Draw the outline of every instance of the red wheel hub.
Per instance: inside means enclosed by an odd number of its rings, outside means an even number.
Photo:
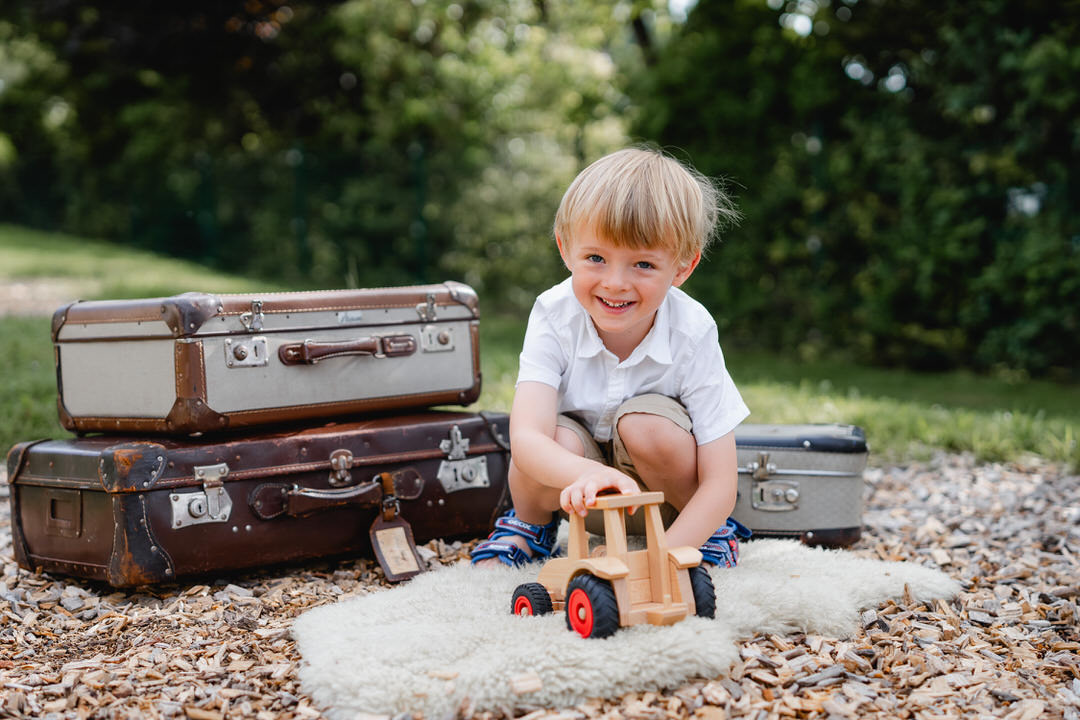
[[[514,603],[513,610],[515,615],[523,615],[530,616],[534,614],[532,604],[529,598],[524,596],[519,596]]]
[[[575,588],[567,600],[566,611],[572,628],[583,637],[588,637],[592,634],[594,620],[592,604],[586,592],[579,588]]]

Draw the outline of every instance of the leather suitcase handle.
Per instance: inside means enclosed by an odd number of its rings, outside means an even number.
[[[406,334],[385,336],[370,336],[341,342],[323,342],[312,340],[282,345],[277,353],[283,365],[311,365],[328,358],[355,355],[370,355],[378,358],[407,356],[415,353],[417,342],[413,336]]]
[[[284,514],[293,517],[304,517],[321,511],[348,506],[374,507],[383,505],[387,499],[415,499],[421,495],[425,481],[415,468],[407,468],[388,474],[393,481],[394,495],[385,495],[381,475],[373,481],[350,487],[330,489],[304,488],[294,484],[282,483],[267,483],[256,486],[249,498],[249,504],[255,515],[264,520],[269,520]]]

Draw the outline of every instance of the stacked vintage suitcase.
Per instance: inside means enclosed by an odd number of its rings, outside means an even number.
[[[423,567],[414,542],[486,534],[507,500],[508,420],[506,414],[439,411],[430,406],[473,403],[480,391],[477,295],[467,285],[447,284],[368,290],[222,296],[194,293],[148,300],[76,302],[55,312],[53,323],[59,413],[63,427],[88,437],[18,444],[7,455],[15,555],[20,565],[132,586],[192,575],[330,555],[375,553],[390,580],[409,577]]]
[[[468,285],[446,284],[370,290],[219,296],[196,293],[148,300],[76,302],[55,312],[53,323],[59,414],[64,427],[87,437],[20,443],[8,455],[13,541],[19,566],[102,580],[121,587],[173,580],[180,577],[338,554],[375,554],[389,580],[408,578],[424,567],[414,545],[431,539],[481,536],[507,505],[508,421],[506,414],[430,410],[440,404],[468,405],[479,397],[480,383],[477,295]],[[846,545],[859,539],[866,444],[861,429],[839,425],[744,425],[736,430],[740,477],[735,517],[761,535],[798,537],[815,544]]]

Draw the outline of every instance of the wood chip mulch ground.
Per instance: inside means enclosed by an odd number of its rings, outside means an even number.
[[[760,636],[742,642],[740,660],[725,677],[698,679],[672,691],[631,694],[615,700],[594,700],[572,708],[518,708],[514,715],[531,720],[726,718],[933,718],[1080,719],[1080,476],[1035,459],[1018,464],[976,464],[969,456],[941,454],[929,462],[867,469],[865,533],[852,551],[862,556],[919,563],[943,569],[964,583],[965,591],[955,602],[924,605],[902,600],[863,613],[860,633],[846,640],[814,636]],[[18,569],[13,562],[6,483],[0,486],[0,718],[319,718],[322,712],[301,690],[296,674],[300,659],[288,632],[294,618],[309,608],[387,587],[376,565],[367,559],[322,562],[130,592],[57,576],[37,575]],[[423,550],[431,563],[460,561],[469,546],[433,542]],[[498,720],[506,713],[474,713],[466,705],[458,716]]]

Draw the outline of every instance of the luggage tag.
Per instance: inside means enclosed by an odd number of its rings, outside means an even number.
[[[385,472],[380,475],[383,488],[382,510],[376,517],[369,531],[373,552],[381,567],[388,582],[395,583],[408,579],[424,571],[426,565],[417,550],[410,524],[400,514],[400,507],[395,491],[393,476]]]

